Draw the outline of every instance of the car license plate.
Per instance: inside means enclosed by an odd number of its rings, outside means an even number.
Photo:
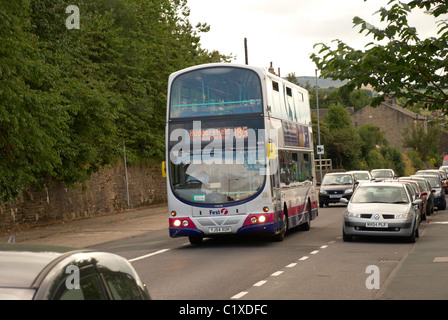
[[[211,227],[210,229],[209,227],[209,232],[212,233],[223,233],[232,232],[231,227]]]
[[[333,194],[335,195],[330,195],[330,198],[340,198],[343,196],[340,194]]]
[[[386,222],[366,222],[366,227],[381,228],[386,228],[388,227],[388,223]]]

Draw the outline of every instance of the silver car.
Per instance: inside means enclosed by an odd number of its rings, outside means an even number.
[[[387,182],[389,183],[367,183],[358,187],[349,201],[342,199],[340,201],[348,204],[343,215],[343,241],[351,241],[354,236],[388,236],[405,237],[410,242],[414,242],[418,236],[419,216],[419,207],[422,203],[421,199],[412,200],[412,190],[410,185],[403,183]]]

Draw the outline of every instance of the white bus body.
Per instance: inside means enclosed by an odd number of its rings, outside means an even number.
[[[188,236],[192,243],[200,243],[204,237],[225,235],[262,234],[273,236],[282,241],[286,230],[295,227],[308,230],[311,222],[318,214],[311,119],[308,95],[306,90],[272,74],[264,69],[232,64],[206,64],[185,69],[172,74],[169,79],[166,136],[166,164],[169,217],[169,231],[171,237]]]

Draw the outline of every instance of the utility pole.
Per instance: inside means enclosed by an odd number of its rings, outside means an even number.
[[[245,64],[248,65],[248,55],[247,42],[247,38],[244,38],[244,42],[245,56]]]
[[[319,112],[318,93],[318,84],[317,69],[315,69],[316,87],[316,98],[317,116],[318,135],[318,143],[319,147],[321,145],[320,138],[320,131],[319,116]],[[322,165],[321,154],[319,153],[320,176],[320,180],[322,183]]]

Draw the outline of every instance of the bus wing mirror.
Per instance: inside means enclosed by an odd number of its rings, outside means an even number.
[[[270,160],[276,159],[275,148],[275,143],[268,143],[267,145],[267,149],[268,159],[272,159]]]
[[[162,177],[166,178],[167,174],[166,176],[166,163],[164,160],[162,163]]]

